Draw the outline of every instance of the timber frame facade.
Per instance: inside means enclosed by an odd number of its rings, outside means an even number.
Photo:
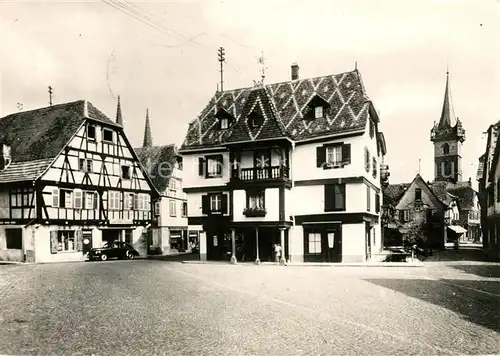
[[[91,247],[99,247],[106,241],[120,240],[132,243],[142,255],[147,249],[147,235],[145,231],[152,220],[152,204],[157,194],[124,133],[123,127],[111,120],[86,101],[79,101],[22,113],[14,114],[0,119],[0,125],[5,122],[0,136],[5,151],[9,152],[10,160],[0,171],[0,259],[40,262],[45,261],[80,260]],[[38,126],[38,121],[45,121],[46,134],[35,133],[35,139],[21,135],[16,138],[14,129],[17,125]],[[55,128],[61,131],[56,139],[50,140],[50,136]],[[18,236],[23,240],[17,244],[10,235]],[[38,150],[29,152],[25,147]]]

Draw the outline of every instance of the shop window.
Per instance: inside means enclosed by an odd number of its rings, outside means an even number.
[[[76,250],[75,241],[75,231],[72,231],[68,230],[66,231],[58,231],[57,240],[57,250],[58,252],[67,251],[74,251]]]
[[[321,253],[321,234],[319,233],[309,233],[308,236],[308,253],[311,254],[317,254]]]
[[[22,249],[22,229],[7,229],[5,230],[6,238],[6,248],[9,249]]]

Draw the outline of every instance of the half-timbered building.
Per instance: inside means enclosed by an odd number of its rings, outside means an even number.
[[[124,133],[119,107],[116,122],[110,119],[87,101],[76,101],[30,111],[15,113],[0,119],[0,143],[1,151],[0,179],[0,259],[7,260],[40,262],[70,260],[81,260],[91,247],[101,246],[103,242],[120,240],[132,243],[141,254],[146,254],[146,231],[152,217],[152,198],[157,194]]]
[[[159,199],[154,202],[154,213],[149,245],[150,254],[167,254],[189,250],[191,242],[198,243],[197,230],[188,233],[187,208],[187,198],[183,190],[183,185],[182,173],[183,169],[182,158],[178,152],[178,148],[174,144],[166,145],[153,145],[149,116],[147,112],[146,119],[143,146],[135,149],[141,162],[146,169],[156,189],[160,195]]]
[[[292,65],[292,79],[285,82],[217,92],[198,117],[190,123],[186,137],[180,151],[183,156],[185,177],[184,190],[188,196],[188,221],[190,228],[200,230],[200,259],[243,261],[274,261],[273,245],[279,245],[282,249],[281,262],[324,261],[365,261],[381,249],[380,216],[380,165],[386,149],[383,136],[379,129],[379,117],[366,93],[358,70],[315,78],[299,79],[298,65]]]

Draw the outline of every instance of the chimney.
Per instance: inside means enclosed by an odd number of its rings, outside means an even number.
[[[291,66],[291,80],[298,80],[299,78],[299,67],[297,63],[293,63]]]
[[[0,147],[1,152],[0,153],[0,171],[6,168],[11,162],[11,148],[10,146],[6,144],[2,144]]]

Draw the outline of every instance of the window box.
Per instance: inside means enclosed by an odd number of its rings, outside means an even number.
[[[246,208],[243,210],[243,214],[248,217],[262,217],[266,216],[267,211],[263,208]]]

